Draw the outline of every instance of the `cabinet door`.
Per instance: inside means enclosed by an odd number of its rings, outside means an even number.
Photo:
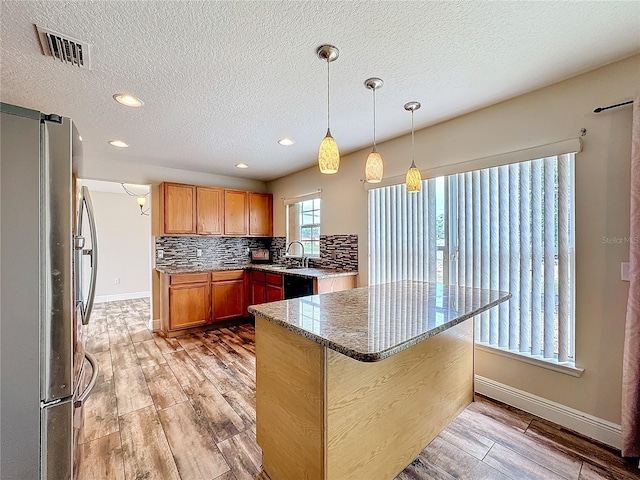
[[[249,235],[258,236],[272,236],[273,226],[273,215],[272,194],[266,194],[249,192]]]
[[[250,299],[251,298],[250,304],[254,305],[258,304],[265,303],[266,299],[266,286],[264,282],[251,281],[250,285],[251,291]]]
[[[224,232],[223,226],[224,212],[223,189],[204,187],[196,187],[197,199],[197,234],[222,235]]]
[[[267,284],[266,287],[266,302],[270,302],[282,300],[284,298],[283,291],[283,287]]]
[[[213,313],[212,320],[216,321],[240,317],[244,316],[244,280],[231,280],[229,281],[212,282],[212,309]]]
[[[224,190],[224,233],[228,235],[248,235],[248,192],[233,190]]]
[[[209,320],[210,300],[209,295],[209,283],[203,283],[199,284],[185,284],[169,287],[169,322],[170,330],[182,329],[206,324]]]
[[[163,183],[163,214],[164,222],[163,229],[165,234],[196,234],[196,191],[195,186],[169,183]]]

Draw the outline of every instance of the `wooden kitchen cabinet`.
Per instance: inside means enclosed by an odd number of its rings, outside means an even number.
[[[192,273],[188,274],[161,275],[161,317],[162,329],[167,332],[200,326],[207,324],[210,318],[210,289],[208,273]]]
[[[249,303],[253,305],[269,302],[281,300],[284,298],[283,282],[283,277],[281,274],[271,273],[267,273],[260,271],[250,271],[249,276],[250,296]]]
[[[244,270],[235,270],[233,271],[213,272],[211,285],[212,313],[212,320],[213,322],[246,316],[246,310]]]
[[[253,305],[258,304],[265,303],[266,299],[266,285],[265,272],[251,270],[249,273],[249,285],[250,291],[249,300],[249,304]]]
[[[188,185],[164,182],[161,186],[160,191],[161,219],[160,226],[164,234],[196,234],[196,187],[192,185]]]
[[[257,193],[249,192],[249,235],[254,236],[272,236],[273,230],[273,198],[272,194]]]
[[[266,281],[265,283],[266,295],[266,302],[270,302],[277,301],[284,299],[283,276],[284,275],[272,273],[266,273],[265,277]]]
[[[248,227],[249,220],[248,209],[248,192],[236,190],[224,190],[224,233],[227,235],[247,235],[249,230]]]
[[[196,208],[197,214],[196,233],[206,235],[222,235],[224,232],[224,189],[198,186],[196,189]]]
[[[270,237],[273,233],[273,198],[271,194],[258,193],[229,189],[164,182],[160,185],[159,220],[159,235],[196,235],[261,236]]]

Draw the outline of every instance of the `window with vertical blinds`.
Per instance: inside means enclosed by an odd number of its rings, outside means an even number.
[[[511,292],[511,300],[477,317],[475,333],[477,343],[549,361],[573,362],[574,328],[574,254],[573,230],[574,189],[574,153],[555,156],[425,180],[420,193],[408,195],[403,184],[369,190],[369,285],[407,279],[455,284]]]

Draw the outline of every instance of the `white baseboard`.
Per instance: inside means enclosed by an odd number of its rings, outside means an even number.
[[[152,330],[153,332],[157,332],[161,330],[161,320],[159,319],[154,319],[150,322],[152,322]]]
[[[620,450],[622,444],[621,435],[621,426],[605,420],[566,406],[475,374],[475,389],[478,393],[515,407],[555,423]]]
[[[150,291],[144,291],[142,292],[137,292],[120,294],[110,295],[103,295],[95,297],[95,303],[103,303],[112,301],[116,301],[132,299],[143,298],[148,298],[151,296]]]

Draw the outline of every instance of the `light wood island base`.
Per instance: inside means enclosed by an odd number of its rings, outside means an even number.
[[[421,450],[434,438],[473,400],[473,320],[467,320],[436,335],[378,362],[362,362],[355,360],[256,315],[256,384],[257,440],[263,451],[263,468],[272,480],[317,480],[368,479],[391,480],[419,455]]]

